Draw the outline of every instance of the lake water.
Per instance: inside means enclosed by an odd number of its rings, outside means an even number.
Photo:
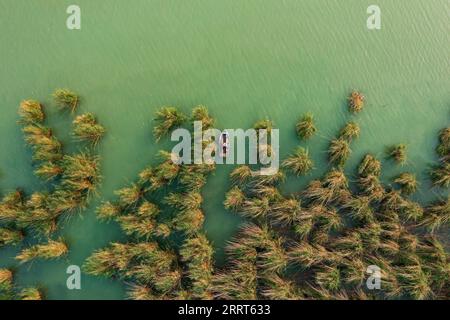
[[[327,168],[326,152],[328,141],[348,119],[354,119],[361,125],[362,137],[352,145],[354,151],[347,167],[349,175],[364,154],[370,151],[382,157],[385,146],[397,143],[407,143],[410,161],[403,169],[384,161],[383,179],[387,181],[402,170],[412,170],[421,178],[421,190],[415,197],[424,202],[435,200],[437,193],[426,179],[426,167],[436,159],[434,152],[438,130],[448,125],[450,98],[450,37],[449,22],[450,2],[446,0],[245,0],[132,0],[76,1],[81,8],[81,30],[68,30],[66,8],[75,1],[49,0],[45,1],[0,0],[0,166],[1,170],[0,189],[2,193],[20,186],[29,192],[42,187],[42,183],[32,175],[29,149],[25,147],[17,120],[17,108],[21,99],[34,98],[48,105],[51,101],[50,93],[56,88],[68,87],[82,95],[81,110],[95,112],[109,131],[100,148],[104,178],[99,197],[86,211],[64,223],[61,232],[70,244],[70,253],[66,259],[52,262],[36,262],[18,268],[17,280],[19,285],[42,285],[50,299],[116,299],[125,297],[125,288],[119,281],[83,276],[81,290],[69,291],[66,287],[66,266],[73,264],[81,265],[93,250],[106,246],[110,241],[124,239],[117,225],[98,222],[93,211],[101,199],[111,199],[113,191],[132,181],[143,167],[154,160],[155,153],[167,143],[155,144],[151,134],[153,112],[162,105],[177,105],[187,111],[197,104],[207,105],[221,128],[247,128],[261,118],[270,117],[280,131],[281,155],[286,156],[298,143],[294,129],[298,117],[308,111],[314,112],[320,133],[307,144],[317,168],[310,178],[288,179],[284,191],[298,191],[312,177],[320,176]],[[223,209],[222,202],[229,186],[227,176],[232,167],[222,165],[209,180],[205,192],[206,233],[217,249],[217,260],[221,262],[224,243],[233,235],[241,220]],[[345,107],[347,93],[356,88],[365,93],[367,102],[364,112],[356,117],[350,115]],[[73,150],[67,128],[69,118],[49,111],[50,122],[59,137]],[[370,31],[366,28],[367,7],[375,2],[380,6],[382,13],[382,30]],[[15,266],[13,258],[20,248],[0,248],[0,266]]]

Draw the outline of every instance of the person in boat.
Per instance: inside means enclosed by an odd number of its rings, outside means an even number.
[[[221,135],[220,141],[221,147],[221,155],[222,157],[226,156],[228,151],[229,147],[228,139],[229,135],[227,131],[224,131]]]

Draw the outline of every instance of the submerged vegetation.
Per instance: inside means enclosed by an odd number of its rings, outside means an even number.
[[[214,165],[203,164],[187,165],[177,165],[172,162],[174,155],[162,150],[159,154],[159,162],[156,166],[148,167],[142,170],[136,182],[115,192],[118,198],[112,202],[104,202],[97,210],[98,219],[117,222],[129,239],[127,243],[112,243],[109,247],[96,251],[88,258],[83,267],[85,272],[94,275],[120,278],[128,283],[128,298],[137,300],[158,299],[211,299],[211,285],[213,270],[213,249],[202,230],[204,219],[201,190],[206,183],[207,176],[215,169]],[[161,109],[156,116],[155,138],[158,140],[183,123],[187,118],[175,107]],[[204,130],[214,125],[214,120],[203,105],[192,109],[191,121],[202,121]]]
[[[43,295],[41,291],[37,288],[30,287],[22,289],[15,287],[13,281],[14,275],[12,270],[6,269],[0,269],[0,300],[15,300],[13,299],[22,300],[43,300]]]
[[[371,153],[363,156],[353,175],[345,165],[352,153],[350,146],[361,134],[360,125],[351,120],[331,139],[328,154],[329,166],[323,176],[314,178],[305,188],[286,194],[282,188],[286,175],[305,176],[315,169],[307,147],[297,147],[282,163],[282,168],[273,175],[259,175],[254,165],[239,165],[230,174],[230,189],[223,198],[224,207],[245,220],[239,231],[226,245],[226,264],[215,264],[213,247],[203,230],[205,218],[202,193],[208,177],[216,169],[214,164],[176,164],[172,161],[179,156],[163,150],[158,153],[157,162],[142,169],[136,179],[115,192],[115,198],[102,202],[97,209],[97,219],[119,225],[127,239],[122,242],[114,242],[93,252],[83,265],[83,271],[89,274],[117,279],[127,285],[127,298],[136,300],[175,299],[450,299],[450,258],[439,234],[450,226],[450,198],[439,199],[424,207],[411,197],[420,189],[415,173],[404,172],[392,177],[392,185],[382,184],[382,163]],[[44,108],[40,103],[30,100],[22,103],[19,112],[26,142],[32,149],[36,175],[48,184],[50,188],[28,195],[20,189],[5,194],[0,204],[0,246],[20,244],[29,234],[39,236],[39,243],[21,249],[16,258],[21,264],[37,259],[54,259],[64,257],[68,252],[68,246],[63,239],[53,237],[60,217],[85,208],[100,182],[99,157],[92,151],[106,131],[89,112],[75,117],[73,134],[77,139],[88,143],[88,148],[73,154],[66,154],[62,144],[45,124]],[[174,107],[164,107],[156,113],[154,137],[158,141],[180,126],[193,129],[192,121],[202,121],[203,129],[214,127],[215,121],[205,106],[196,106],[189,117]],[[450,186],[450,131],[446,128],[440,132],[437,153],[439,160],[430,173],[434,186],[444,188]],[[0,299],[44,299],[43,290],[36,288],[19,288],[14,285],[14,271],[0,268]],[[296,126],[296,131],[301,140],[307,140],[317,132],[312,114],[307,113]],[[381,289],[371,291],[366,284],[369,266],[377,266],[380,271]],[[388,156],[400,164],[406,163],[406,145],[399,145],[389,149]],[[365,98],[355,90],[349,99],[350,109],[356,114],[363,109]],[[274,123],[267,119],[256,122],[253,128],[271,130]],[[76,111],[69,99],[62,99],[66,108]],[[268,142],[264,147],[271,150]]]
[[[35,192],[27,198],[23,191],[17,190],[6,196],[0,204],[0,221],[14,225],[18,230],[29,229],[44,235],[49,235],[56,230],[57,220],[62,214],[74,212],[85,207],[91,195],[95,193],[97,186],[100,181],[100,171],[99,158],[89,150],[81,151],[72,155],[64,154],[62,144],[54,134],[52,129],[46,126],[41,120],[46,116],[30,117],[32,108],[40,111],[32,114],[40,114],[43,110],[42,104],[26,101],[21,103],[19,111],[26,143],[32,148],[36,175],[49,183],[49,188],[41,192]],[[74,135],[79,135],[81,131],[85,132],[85,129],[76,128]],[[75,123],[80,123],[80,119],[87,115],[76,117]],[[93,114],[87,114],[88,118],[95,121]],[[99,140],[100,135],[94,138],[95,145]]]
[[[100,170],[100,160],[93,149],[83,149],[72,154],[65,153],[63,145],[54,133],[52,129],[45,124],[46,118],[44,106],[39,102],[32,100],[25,100],[20,104],[18,112],[26,144],[31,148],[34,172],[45,183],[43,189],[27,194],[25,190],[18,189],[4,195],[0,203],[0,246],[13,245],[18,245],[25,239],[31,238],[40,241],[34,245],[24,249],[16,256],[16,260],[22,263],[37,259],[55,259],[67,255],[68,248],[63,239],[53,240],[51,236],[58,229],[58,222],[62,216],[77,212],[86,207],[92,195],[96,193],[97,187],[101,179]],[[89,141],[92,146],[97,145],[106,130],[96,121],[94,114],[89,113],[75,117],[73,134],[78,140]],[[69,110],[74,113],[79,105],[79,97],[68,89],[56,90],[53,96],[58,107]],[[39,289],[29,287],[21,290],[17,288],[6,294],[9,298],[31,300],[43,299],[43,295]],[[0,295],[4,297],[4,288],[0,288]]]
[[[233,187],[226,195],[225,208],[250,220],[227,246],[228,263],[215,272],[213,279],[213,295],[219,299],[447,299],[450,295],[450,257],[435,233],[450,226],[450,200],[439,201],[425,208],[408,198],[419,188],[414,173],[405,172],[392,179],[399,190],[383,185],[380,180],[382,169],[381,161],[369,153],[363,157],[357,171],[357,178],[350,181],[344,173],[343,168],[351,152],[349,143],[360,135],[360,127],[355,123],[350,121],[330,143],[329,159],[332,166],[321,180],[312,180],[305,189],[293,195],[283,195],[278,187],[279,183],[261,184],[254,188],[256,178],[250,174],[247,166],[238,167],[230,175]],[[297,153],[288,157],[282,166],[295,175],[304,172],[306,158],[305,149],[299,148]],[[445,145],[437,148],[442,163],[431,173],[435,184],[445,187],[444,173],[449,149]],[[367,268],[374,265],[381,269],[381,290],[369,290],[366,285],[368,277]],[[389,155],[402,165],[406,160],[406,146],[400,145],[390,150]],[[350,106],[355,113],[361,111],[365,98],[355,92],[350,99]],[[440,138],[441,143],[447,143],[444,129]]]

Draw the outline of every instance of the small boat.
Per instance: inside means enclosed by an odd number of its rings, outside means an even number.
[[[229,134],[226,130],[222,132],[219,140],[220,156],[222,157],[226,157],[227,154],[229,149]]]

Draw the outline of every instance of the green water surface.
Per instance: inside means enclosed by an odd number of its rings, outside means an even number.
[[[382,157],[385,146],[396,143],[407,143],[409,152],[409,163],[402,169],[384,160],[384,182],[403,170],[411,170],[421,178],[421,189],[415,197],[424,202],[434,200],[438,195],[427,180],[426,169],[436,158],[434,153],[438,130],[448,125],[450,98],[450,41],[449,22],[450,2],[445,0],[258,0],[36,0],[0,0],[0,189],[3,193],[22,186],[28,193],[45,185],[32,175],[31,152],[24,144],[18,121],[17,109],[21,99],[34,98],[48,106],[49,120],[56,133],[68,146],[67,151],[77,150],[70,144],[69,118],[52,110],[50,93],[56,88],[69,87],[82,95],[81,111],[93,111],[109,132],[99,148],[102,157],[103,181],[99,196],[85,212],[62,223],[62,234],[70,244],[70,253],[65,260],[27,264],[18,268],[17,281],[20,286],[41,285],[50,299],[123,299],[126,287],[121,282],[82,275],[82,290],[67,290],[65,269],[72,264],[81,265],[92,251],[124,238],[117,225],[96,221],[94,210],[101,199],[111,199],[115,190],[134,180],[139,170],[154,160],[155,153],[166,143],[155,144],[151,133],[153,112],[161,105],[176,105],[186,110],[198,104],[207,105],[221,128],[247,128],[260,118],[270,117],[280,130],[281,156],[285,156],[299,143],[295,135],[294,126],[300,115],[307,111],[314,112],[320,133],[307,144],[317,168],[309,178],[290,178],[283,191],[299,191],[311,177],[319,177],[327,168],[327,142],[348,119],[357,120],[362,128],[361,138],[352,145],[354,151],[347,167],[350,177],[361,156],[370,151]],[[207,235],[216,248],[218,263],[223,260],[223,246],[235,232],[242,220],[223,209],[222,202],[229,185],[227,176],[233,166],[219,166],[204,191]],[[366,94],[367,104],[363,113],[355,117],[350,115],[345,107],[347,94],[357,88]],[[382,9],[382,30],[370,31],[366,28],[367,7],[375,2]],[[82,30],[68,30],[66,9],[71,3],[81,6]],[[0,249],[0,267],[17,266],[13,258],[21,247]]]

